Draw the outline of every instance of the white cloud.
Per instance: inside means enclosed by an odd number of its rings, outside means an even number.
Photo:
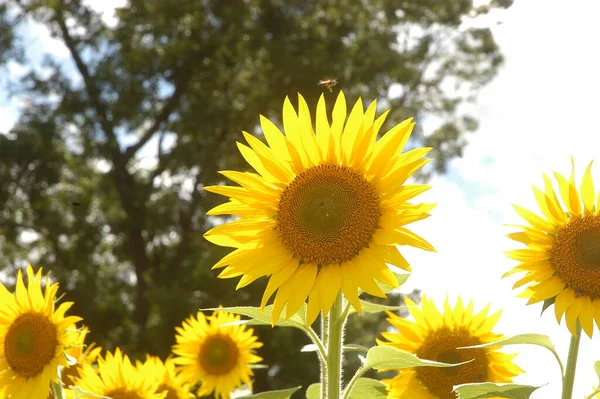
[[[458,293],[466,299],[475,299],[480,306],[492,301],[492,308],[504,310],[496,331],[509,335],[524,333],[540,333],[550,335],[565,363],[569,339],[566,327],[557,325],[552,308],[540,318],[541,305],[525,306],[526,300],[516,298],[512,288],[513,280],[499,277],[516,264],[504,256],[502,252],[518,247],[504,235],[512,230],[502,224],[522,222],[509,204],[514,203],[537,210],[530,186],[543,184],[542,175],[556,170],[564,174],[570,174],[570,154],[576,157],[576,172],[579,179],[586,164],[599,154],[600,142],[597,120],[597,94],[600,90],[600,54],[595,50],[600,31],[596,18],[600,10],[600,3],[592,1],[531,0],[527,2],[518,2],[502,16],[504,23],[493,28],[507,60],[496,80],[483,90],[476,108],[481,124],[478,133],[472,136],[463,158],[452,162],[450,173],[431,182],[433,188],[422,197],[425,202],[439,202],[432,217],[415,225],[413,229],[433,243],[439,253],[431,254],[407,248],[405,252],[415,271],[403,290],[418,288],[441,304],[448,292],[453,299]],[[551,354],[541,348],[517,346],[507,349],[520,352],[516,360],[527,372],[517,382],[535,385],[549,384],[532,395],[534,399],[559,398],[561,389],[560,374]],[[594,361],[600,359],[600,338],[596,332],[593,341],[582,339],[573,398],[581,398],[590,393],[597,380],[593,367]],[[600,181],[600,166],[594,168],[596,181]]]

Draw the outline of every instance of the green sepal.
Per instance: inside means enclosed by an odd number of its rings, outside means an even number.
[[[397,279],[399,287],[400,286],[402,286],[407,280],[411,274],[409,273],[393,273]],[[397,288],[391,287],[377,280],[375,280],[376,283],[383,292],[387,294]]]
[[[111,398],[104,396],[98,395],[88,391],[86,391],[77,386],[70,386],[69,389],[71,389],[74,393],[75,394],[74,399],[89,399],[93,398],[100,399],[111,399]]]
[[[543,315],[544,311],[549,307],[555,303],[556,297],[557,296],[553,296],[555,297],[549,298],[543,301],[543,305],[542,310],[540,316]]]
[[[400,306],[393,306],[385,305],[369,302],[364,300],[360,300],[362,312],[367,313],[377,313],[387,311],[396,311],[402,308]],[[349,314],[356,313],[356,309],[353,307],[351,307]]]
[[[306,393],[306,399],[320,399],[320,388],[321,384],[319,383],[313,383],[307,388]]]
[[[300,386],[292,388],[280,390],[268,391],[255,394],[241,397],[238,399],[289,399],[291,396],[293,394],[301,388]]]
[[[457,393],[457,399],[473,399],[496,398],[498,397],[512,399],[528,399],[532,393],[540,387],[508,383],[489,383],[484,383],[462,384],[461,385],[455,386],[453,392]]]

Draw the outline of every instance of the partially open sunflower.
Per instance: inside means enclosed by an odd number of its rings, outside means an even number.
[[[30,264],[26,271],[28,281],[26,288],[21,271],[18,272],[15,295],[11,293],[0,283],[0,362],[0,395],[14,399],[47,398],[50,393],[51,381],[58,382],[58,366],[67,367],[68,363],[65,351],[77,341],[77,333],[67,328],[82,319],[80,317],[64,315],[71,306],[72,302],[63,302],[57,308],[55,305],[58,283],[51,284],[49,277],[45,277],[45,287],[42,292],[42,267],[35,274]]]
[[[572,171],[569,179],[554,171],[558,186],[558,191],[562,205],[549,177],[544,175],[544,190],[532,187],[543,217],[514,204],[515,211],[528,223],[524,226],[518,226],[522,231],[509,234],[510,238],[526,245],[527,248],[508,251],[506,256],[519,262],[505,277],[517,273],[525,273],[514,285],[514,288],[527,287],[519,296],[529,298],[528,305],[546,300],[548,305],[554,304],[555,315],[559,323],[564,313],[567,326],[572,334],[577,334],[577,321],[588,335],[592,337],[594,321],[600,327],[600,196],[596,196],[591,173],[592,162],[586,167],[579,191],[576,186],[574,171],[574,162],[572,162]]]
[[[503,335],[491,332],[500,317],[501,311],[488,315],[489,305],[474,315],[474,305],[471,300],[465,308],[460,296],[452,309],[447,299],[442,314],[430,299],[423,296],[420,309],[409,297],[405,299],[410,313],[414,321],[402,318],[388,311],[390,324],[397,329],[399,333],[385,332],[381,334],[389,341],[377,340],[378,345],[386,345],[415,354],[422,359],[454,364],[471,361],[464,365],[446,368],[426,367],[418,367],[411,369],[404,369],[394,378],[382,381],[387,385],[388,399],[456,399],[456,394],[452,392],[453,386],[467,383],[490,382],[511,382],[513,377],[523,371],[511,361],[517,355],[502,353],[496,348],[483,348],[457,349],[465,347],[479,345],[503,339]]]
[[[274,293],[273,324],[277,321],[284,307],[288,318],[297,312],[308,297],[307,323],[311,325],[321,310],[326,316],[340,290],[360,313],[359,288],[372,295],[386,297],[375,281],[394,287],[399,285],[386,263],[410,270],[409,264],[398,251],[396,245],[409,245],[431,251],[433,247],[426,241],[406,228],[408,224],[426,218],[433,206],[407,202],[430,187],[423,185],[406,185],[407,180],[428,161],[424,157],[431,148],[416,148],[402,153],[414,127],[412,120],[405,120],[378,137],[388,112],[376,118],[376,101],[372,102],[365,112],[361,98],[356,103],[348,116],[344,94],[340,93],[335,104],[330,124],[323,95],[317,105],[314,126],[306,100],[298,95],[298,113],[286,97],[283,107],[283,124],[285,135],[270,121],[261,115],[260,122],[267,144],[249,133],[243,133],[248,145],[237,143],[241,154],[256,172],[221,171],[223,175],[240,186],[209,186],[206,190],[229,197],[229,201],[210,210],[209,215],[235,215],[242,218],[216,227],[205,233],[206,239],[218,245],[236,248],[212,267],[225,268],[218,277],[225,278],[242,276],[237,288],[243,287],[263,276],[270,277],[261,302],[263,308]]]

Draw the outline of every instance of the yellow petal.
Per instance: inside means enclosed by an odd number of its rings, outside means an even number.
[[[289,297],[289,298],[286,310],[286,318],[290,318],[301,308],[313,287],[317,272],[317,266],[314,264],[304,264],[299,266],[294,275],[287,280],[282,286],[282,288],[287,289],[293,292]]]
[[[592,304],[593,304],[594,310],[594,318],[596,322],[597,327],[600,329],[600,299],[595,299]]]
[[[532,226],[536,228],[550,233],[554,231],[554,227],[548,223],[538,216],[524,208],[517,205],[513,204],[513,207],[520,216]]]
[[[572,335],[577,335],[576,325],[583,303],[579,298],[575,298],[570,306],[566,310],[566,317],[565,315],[567,326]]]
[[[545,193],[549,202],[549,207],[554,209],[557,213],[561,221],[566,222],[566,215],[560,203],[552,185],[551,179],[545,174],[543,174],[544,184]]]
[[[345,97],[342,91],[340,91],[333,109],[332,116],[331,136],[332,138],[330,148],[330,153],[333,148],[333,152],[335,155],[335,163],[340,162],[341,160],[341,139],[345,121],[346,119],[347,107]]]
[[[591,299],[587,296],[582,296],[578,298],[582,303],[581,311],[579,315],[579,320],[582,327],[586,334],[591,338],[593,333],[594,312],[594,308]]]
[[[327,315],[341,287],[341,279],[342,277],[340,265],[335,264],[325,266],[319,271],[312,290],[309,296],[309,300],[306,321],[308,326],[312,324],[321,310],[324,316]]]
[[[298,95],[299,113],[298,118],[300,125],[300,132],[301,140],[306,151],[310,164],[313,166],[321,163],[320,155],[315,135],[312,126],[310,111],[304,98],[299,93]]]
[[[374,149],[373,156],[369,165],[367,165],[369,174],[376,176],[389,164],[394,157],[395,154],[401,152],[409,138],[414,126],[411,118],[402,122],[394,127],[380,138],[375,144]]]
[[[342,277],[342,281],[341,286],[343,294],[350,303],[356,310],[360,314],[362,310],[358,295],[358,276],[357,267],[356,263],[352,260],[349,261],[345,262],[341,265]]]
[[[355,142],[357,141],[362,124],[363,116],[363,106],[361,98],[359,98],[353,107],[350,113],[344,130],[342,136],[342,161],[346,164],[348,164],[351,158],[353,148],[355,147]]]
[[[530,287],[534,294],[529,301],[528,304],[530,304],[545,300],[546,299],[552,298],[559,294],[564,288],[565,284],[563,280],[556,276],[554,276],[534,286]]]
[[[372,240],[378,245],[408,245],[430,251],[435,252],[435,250],[431,244],[416,234],[404,228],[400,227],[393,230],[387,229],[379,229],[375,231]]]
[[[587,167],[584,174],[581,186],[581,194],[586,212],[591,212],[594,210],[595,196],[593,181],[591,173],[592,161]]]
[[[295,171],[299,168],[305,169],[310,166],[306,151],[302,143],[302,139],[300,133],[300,123],[297,115],[288,97],[286,97],[284,101],[283,110],[283,121],[284,129],[288,145],[288,150],[295,166]]]
[[[324,95],[322,94],[319,99],[317,104],[316,117],[316,134],[318,146],[321,154],[321,159],[328,163],[333,161],[333,157],[330,161],[329,156],[329,145],[331,133],[331,129],[328,118]]]
[[[261,162],[263,166],[267,169],[270,174],[277,178],[279,182],[286,183],[290,182],[294,177],[292,170],[289,165],[290,164],[283,163],[272,153],[271,149],[257,138],[246,132],[242,132],[247,142]]]
[[[259,116],[260,124],[264,135],[266,140],[273,152],[279,159],[283,164],[290,164],[292,160],[288,150],[286,142],[286,138],[276,125],[268,119],[262,115]]]
[[[263,294],[260,307],[262,312],[266,304],[274,292],[286,281],[293,275],[297,268],[299,264],[298,259],[292,258],[285,267],[280,269],[271,275],[271,276]]]

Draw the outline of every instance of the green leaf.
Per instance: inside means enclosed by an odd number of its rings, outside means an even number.
[[[344,352],[364,352],[364,353],[368,352],[369,349],[370,348],[365,346],[356,344],[347,344],[349,345],[344,345]]]
[[[547,335],[539,334],[521,334],[512,337],[489,343],[467,347],[463,348],[480,348],[511,345],[522,344],[536,345],[547,349],[552,352],[562,370],[562,365],[559,357],[550,339]]]
[[[97,395],[93,393],[84,390],[79,387],[75,386],[72,386],[68,388],[71,389],[74,393],[74,399],[90,399],[94,398],[99,399],[112,399],[110,398],[105,396]]]
[[[410,273],[403,273],[401,274],[397,273],[393,273],[396,277],[398,281],[398,285],[401,286],[406,282],[410,275]],[[392,291],[394,288],[384,284],[376,280],[375,280],[380,289],[386,293],[386,294]]]
[[[396,311],[402,308],[399,306],[391,306],[373,303],[364,300],[360,300],[362,311],[366,313],[376,313],[386,311]],[[356,310],[352,307],[349,314],[356,313]]]
[[[349,396],[350,399],[362,399],[366,398],[373,399],[386,399],[387,395],[386,387],[384,383],[378,380],[367,378],[359,378],[353,386]]]
[[[290,399],[291,395],[301,388],[299,385],[298,387],[287,389],[282,390],[268,391],[247,396],[240,397],[239,399]]]
[[[258,307],[247,307],[243,306],[239,307],[232,307],[214,308],[200,309],[203,311],[223,311],[246,316],[252,319],[246,323],[252,325],[271,325],[272,313],[273,304],[265,307],[262,313]],[[306,329],[305,325],[306,315],[306,304],[303,304],[299,311],[290,318],[286,320],[281,316],[285,315],[285,307],[276,324],[277,326],[284,327],[292,327],[304,330]]]
[[[528,399],[533,392],[539,388],[534,386],[506,383],[476,383],[472,384],[462,384],[455,387],[453,392],[458,393],[458,399],[474,399],[495,398],[524,399]]]
[[[307,344],[301,348],[300,352],[314,352],[318,351],[318,348],[316,344]]]
[[[320,388],[321,384],[319,383],[313,383],[307,388],[306,395],[306,399],[320,399]]]
[[[249,363],[248,368],[253,369],[268,369],[269,367],[268,365],[260,364],[250,364]]]
[[[391,369],[397,369],[426,366],[431,367],[452,367],[469,363],[470,361],[454,364],[450,364],[420,359],[416,356],[410,353],[402,351],[392,347],[386,346],[375,346],[368,351],[366,361],[364,365],[365,369],[371,368],[380,371]]]
[[[597,375],[600,381],[600,361],[596,361],[594,364],[594,368]]]

